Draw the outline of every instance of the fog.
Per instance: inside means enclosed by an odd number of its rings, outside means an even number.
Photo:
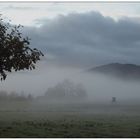
[[[126,102],[130,103],[134,103],[139,101],[140,99],[140,95],[139,93],[140,89],[139,82],[137,81],[132,81],[122,80],[117,78],[111,77],[101,74],[90,72],[88,72],[88,68],[86,69],[77,68],[60,66],[53,65],[47,64],[48,63],[42,61],[42,62],[37,65],[37,69],[32,71],[26,72],[26,71],[15,73],[9,74],[7,79],[5,80],[7,81],[2,81],[0,85],[1,86],[1,90],[6,90],[4,91],[10,92],[14,91],[20,94],[24,92],[25,95],[29,94],[29,93],[36,97],[39,96],[44,96],[45,92],[51,87],[52,88],[66,79],[67,79],[75,84],[79,84],[81,83],[84,87],[87,93],[88,97],[88,101],[90,101],[94,103],[111,103],[112,97],[116,97],[118,103]]]

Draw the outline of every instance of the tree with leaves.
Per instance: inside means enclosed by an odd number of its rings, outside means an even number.
[[[81,84],[75,84],[69,80],[67,79],[65,80],[64,81],[57,84],[56,86],[48,88],[47,92],[45,93],[45,97],[50,100],[51,99],[65,100],[66,99],[76,101],[80,100],[84,100],[87,99],[87,93],[83,85]]]
[[[33,48],[33,49],[29,47],[30,43],[30,39],[28,37],[24,37],[22,33],[20,31],[21,25],[15,26],[11,25],[8,21],[7,23],[3,21],[2,17],[0,20],[0,76],[1,80],[5,80],[7,75],[6,73],[8,72],[24,70],[25,69],[30,70],[35,69],[35,65],[38,60],[40,60],[40,57],[43,56],[43,53],[37,49],[35,48]]]

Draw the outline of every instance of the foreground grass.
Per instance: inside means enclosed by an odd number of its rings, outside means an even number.
[[[37,106],[32,106],[28,103],[23,102],[11,103],[0,103],[0,138],[140,138],[140,110],[138,105],[134,106],[125,106],[95,105],[90,104],[82,105],[54,105],[56,106],[50,105],[41,105],[37,104]]]
[[[83,118],[79,119],[78,118],[74,119],[70,119],[52,120],[38,120],[30,121],[32,120],[26,121],[1,121],[0,124],[0,137],[14,138],[18,137],[19,138],[34,138],[38,137],[51,138],[83,138],[99,138],[97,137],[104,138],[111,138],[115,137],[117,138],[126,137],[124,138],[133,137],[140,137],[140,121],[139,117],[132,117],[128,118],[124,117],[115,117],[101,116],[91,118],[87,120],[87,119]]]

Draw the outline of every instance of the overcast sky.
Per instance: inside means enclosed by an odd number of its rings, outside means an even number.
[[[25,3],[11,3],[0,3],[0,12],[4,18],[6,20],[10,19],[12,24],[20,24],[24,25],[23,33],[31,38],[31,47],[35,47],[42,50],[45,55],[43,59],[44,61],[40,63],[41,67],[37,67],[37,70],[42,72],[43,67],[45,72],[50,68],[52,73],[51,67],[46,66],[49,64],[56,68],[57,67],[64,66],[74,68],[79,68],[86,69],[94,66],[113,62],[130,63],[140,64],[140,58],[139,60],[140,50],[140,3],[118,3],[94,3],[96,2],[88,3],[65,2],[61,3],[59,2]],[[41,73],[41,74],[43,78],[43,73]],[[37,79],[39,77],[33,77]],[[18,77],[16,80],[19,81]],[[11,84],[12,86],[12,77]]]
[[[83,2],[85,3],[75,2],[71,3],[65,2],[61,3],[57,2],[27,3],[10,3],[0,3],[0,11],[6,19],[10,19],[12,24],[21,24],[25,26],[24,30],[25,34],[29,36],[32,40],[32,46],[39,48],[46,54],[46,58],[50,63],[59,65],[62,64],[72,66],[88,66],[88,67],[101,64],[113,62],[131,63],[135,63],[140,64],[139,56],[140,52],[140,3],[101,3],[94,3],[96,2],[89,3]]]

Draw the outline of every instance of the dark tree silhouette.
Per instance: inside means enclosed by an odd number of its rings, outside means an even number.
[[[7,75],[6,72],[18,71],[26,69],[29,70],[35,69],[35,65],[38,60],[40,60],[40,56],[43,56],[43,53],[37,49],[36,48],[32,49],[29,47],[30,43],[30,39],[28,37],[24,37],[22,33],[20,31],[21,25],[15,26],[9,24],[11,23],[7,22],[7,23],[3,21],[2,17],[0,20],[0,76],[1,80],[5,80]]]
[[[64,81],[57,84],[56,86],[49,88],[48,89],[45,94],[45,97],[47,97],[47,99],[59,99],[64,100],[62,99],[66,100],[64,99],[73,100],[80,100],[84,99],[83,100],[87,98],[87,93],[83,85],[81,84],[75,84],[72,82],[66,79],[65,81],[64,79]]]

